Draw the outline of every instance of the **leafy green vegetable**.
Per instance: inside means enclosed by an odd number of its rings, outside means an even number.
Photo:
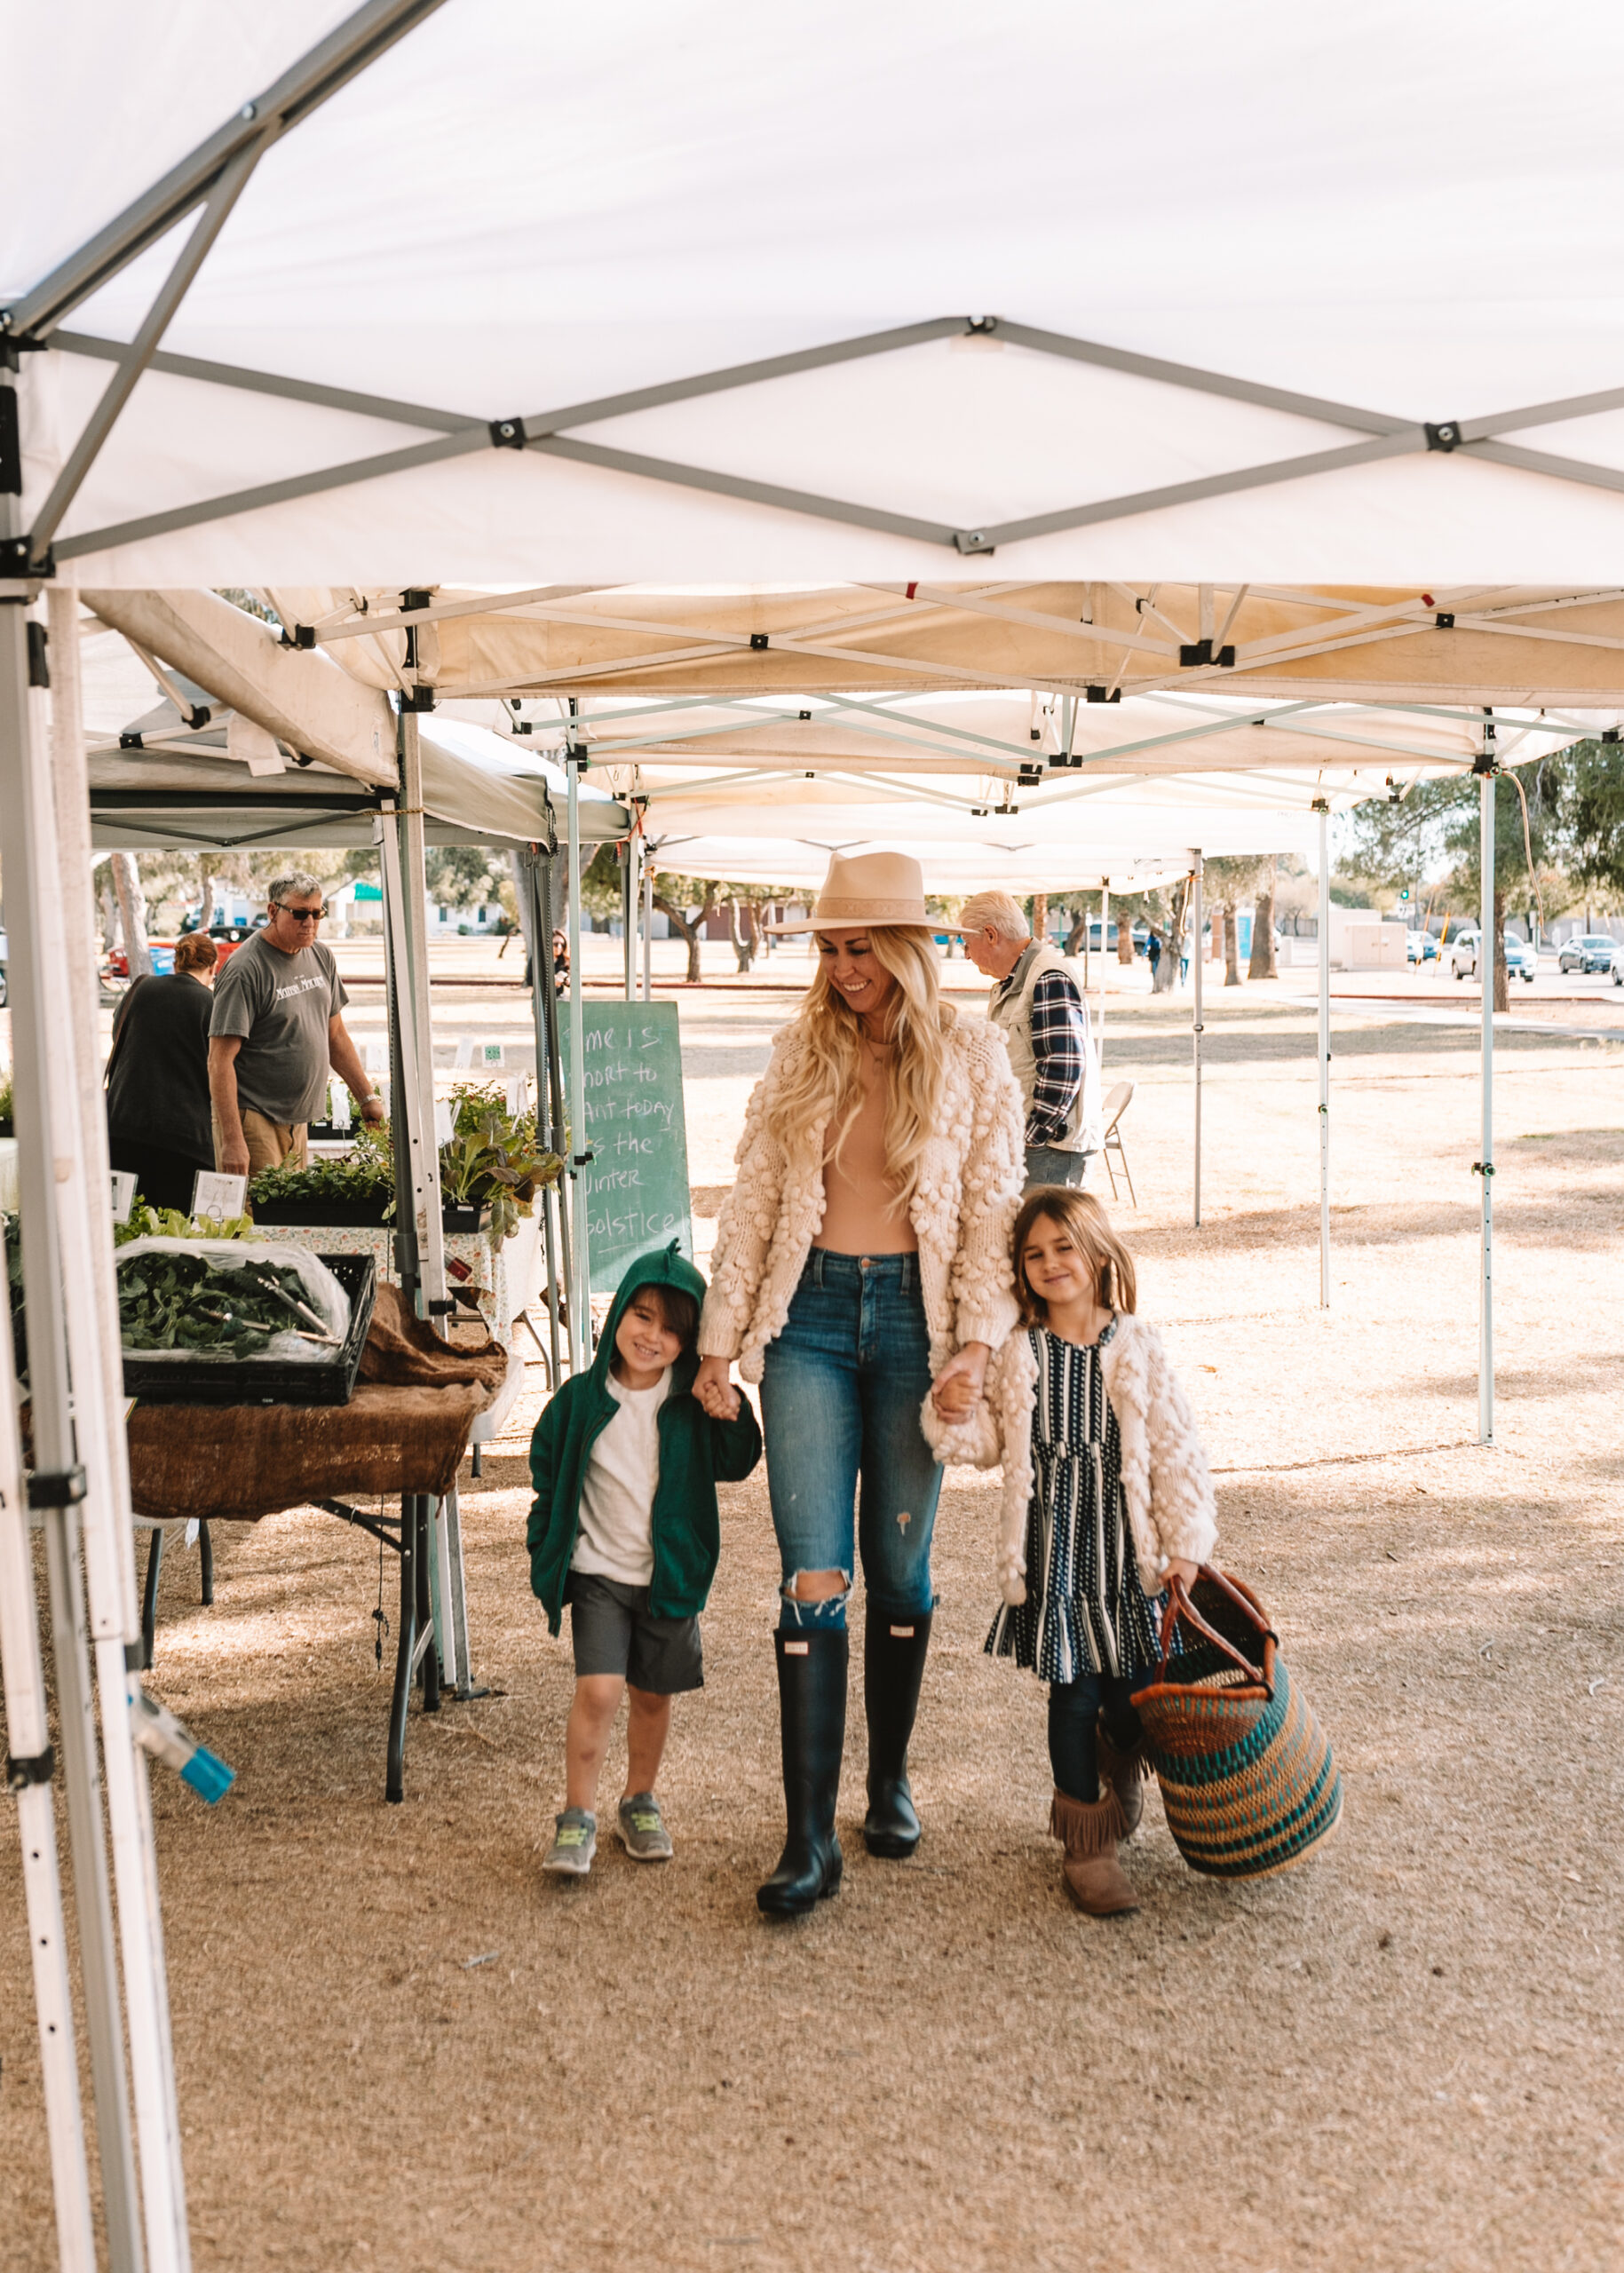
[[[497,1242],[511,1236],[538,1191],[557,1181],[562,1162],[538,1145],[535,1114],[512,1115],[500,1089],[469,1083],[452,1091],[453,1136],[439,1151],[442,1194],[448,1204],[491,1208],[491,1235]],[[394,1186],[391,1133],[386,1124],[359,1124],[355,1151],[339,1159],[321,1158],[304,1168],[279,1168],[260,1171],[250,1185],[250,1203],[345,1199],[388,1201],[384,1219],[392,1218]]]
[[[304,1280],[297,1269],[266,1261],[234,1265],[201,1255],[159,1249],[126,1256],[117,1266],[121,1339],[126,1350],[185,1350],[241,1360],[262,1353],[274,1336],[292,1331],[310,1340],[339,1345],[311,1303]]]
[[[280,1166],[261,1170],[251,1181],[248,1194],[250,1207],[266,1201],[296,1201],[348,1200],[383,1204],[383,1221],[392,1220],[394,1210],[394,1179],[390,1135],[387,1124],[360,1123],[357,1128],[355,1150],[338,1158],[317,1157],[305,1166]]]
[[[223,1220],[205,1216],[192,1218],[182,1210],[155,1209],[139,1194],[132,1202],[127,1220],[114,1225],[115,1247],[123,1246],[139,1238],[155,1236],[180,1239],[245,1239],[254,1235],[252,1218],[243,1216]]]

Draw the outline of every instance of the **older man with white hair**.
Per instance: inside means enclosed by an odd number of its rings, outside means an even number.
[[[217,1170],[245,1176],[281,1163],[305,1165],[308,1122],[322,1116],[329,1065],[347,1083],[365,1119],[382,1120],[384,1109],[340,1014],[348,998],[330,950],[318,942],[316,932],[327,908],[316,877],[297,870],[276,878],[269,887],[266,924],[232,954],[218,978],[209,1031],[209,1074]]]
[[[1084,1186],[1089,1161],[1101,1147],[1102,1131],[1099,1068],[1082,989],[1067,959],[1050,942],[1035,940],[1018,902],[1005,891],[992,890],[975,894],[963,904],[960,923],[968,957],[993,983],[988,1002],[988,1018],[1003,1032],[1026,1105],[1026,1189],[1041,1185]]]

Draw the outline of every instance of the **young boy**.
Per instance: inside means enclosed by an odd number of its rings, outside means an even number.
[[[616,1833],[633,1860],[661,1863],[674,1852],[654,1791],[676,1693],[703,1685],[699,1621],[719,1556],[717,1483],[746,1477],[761,1457],[762,1436],[747,1400],[732,1421],[710,1420],[692,1394],[703,1278],[673,1244],[637,1260],[622,1277],[590,1373],[568,1380],[544,1409],[533,1437],[530,1468],[536,1493],[527,1528],[532,1586],[557,1635],[564,1603],[570,1604],[576,1686],[566,1730],[566,1804],[542,1868],[551,1874],[587,1875],[596,1851],[598,1780],[623,1689],[630,1687],[627,1787],[617,1811]]]

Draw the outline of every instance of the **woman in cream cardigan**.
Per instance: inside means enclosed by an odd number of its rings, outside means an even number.
[[[737,1409],[729,1366],[761,1386],[769,1485],[782,1570],[777,1657],[788,1839],[777,1869],[757,1893],[764,1913],[800,1915],[838,1886],[843,1862],[834,1826],[848,1688],[847,1597],[860,1557],[866,1582],[865,1695],[869,1741],[866,1844],[875,1856],[907,1857],[921,1836],[906,1769],[931,1622],[931,1540],[941,1476],[918,1418],[927,1395],[944,1421],[968,1415],[980,1400],[988,1358],[1017,1319],[1008,1239],[1022,1183],[1023,1108],[1001,1035],[941,1002],[920,866],[904,854],[836,855],[809,926],[817,934],[819,972],[748,1106],[735,1184],[721,1215],[693,1393],[718,1418]]]

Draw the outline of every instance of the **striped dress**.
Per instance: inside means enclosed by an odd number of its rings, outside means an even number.
[[[1162,1595],[1147,1598],[1139,1573],[1121,1480],[1120,1431],[1105,1390],[1100,1352],[1117,1329],[1114,1318],[1094,1345],[1067,1343],[1043,1327],[1028,1330],[1038,1369],[1032,1439],[1033,1482],[1026,1538],[1026,1602],[1000,1608],[985,1645],[989,1654],[1008,1656],[1047,1682],[1067,1684],[1088,1674],[1131,1678],[1157,1663]]]

